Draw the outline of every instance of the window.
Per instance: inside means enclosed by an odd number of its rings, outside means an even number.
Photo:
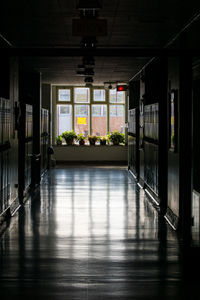
[[[92,135],[103,136],[107,135],[107,106],[105,105],[92,105]]]
[[[94,89],[93,92],[93,99],[94,101],[98,101],[100,102],[105,101],[105,90],[101,89]]]
[[[71,93],[70,89],[58,89],[58,101],[65,101],[70,102],[71,100]]]
[[[57,135],[61,135],[65,131],[74,130],[77,134],[82,133],[86,136],[90,134],[100,136],[104,136],[116,130],[124,134],[125,110],[125,92],[118,92],[115,90],[111,90],[107,91],[100,87],[95,88],[75,87],[62,87],[57,89]],[[71,103],[63,103],[68,101]]]
[[[110,132],[112,132],[116,130],[120,132],[120,133],[124,133],[124,105],[110,105]]]
[[[82,133],[86,136],[87,135],[89,134],[89,105],[75,105],[75,122],[74,120],[75,126],[75,131],[77,134]]]
[[[68,131],[72,129],[72,105],[57,105],[57,135],[61,135],[64,131]]]
[[[117,92],[117,91],[115,88],[114,90],[110,90],[109,92],[110,96],[110,103],[125,103],[125,94],[122,90],[122,92]]]
[[[87,103],[91,102],[89,100],[89,88],[76,88],[74,89],[75,93],[75,102],[78,103]]]

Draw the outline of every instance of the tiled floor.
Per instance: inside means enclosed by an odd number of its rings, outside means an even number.
[[[86,166],[81,168],[77,167],[52,169],[45,177],[37,194],[26,202],[25,206],[13,220],[1,238],[0,269],[0,295],[2,300],[22,299],[49,299],[80,299],[103,300],[112,299],[119,300],[128,299],[132,300],[139,299],[198,299],[195,295],[198,291],[198,277],[185,276],[183,264],[179,256],[179,243],[174,232],[167,228],[163,220],[146,197],[143,191],[139,189],[125,168],[109,167],[92,167]]]

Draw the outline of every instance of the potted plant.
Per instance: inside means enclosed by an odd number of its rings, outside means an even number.
[[[113,145],[119,145],[120,143],[124,143],[125,141],[125,136],[124,134],[119,132],[119,131],[116,130],[110,134],[109,137],[109,141],[111,141]]]
[[[85,144],[85,140],[86,138],[83,133],[81,133],[77,135],[77,139],[79,142],[79,144],[80,146]]]
[[[100,145],[106,145],[107,141],[107,137],[105,136],[100,136],[99,141],[100,141]]]
[[[88,136],[88,140],[90,144],[91,145],[95,145],[95,144],[98,139],[98,137],[94,135],[90,135]]]
[[[73,145],[74,143],[74,141],[77,137],[76,133],[72,130],[73,131],[66,131],[62,133],[62,136],[65,140],[67,145]]]
[[[58,146],[62,145],[62,139],[63,139],[61,135],[60,135],[56,137],[56,145]]]

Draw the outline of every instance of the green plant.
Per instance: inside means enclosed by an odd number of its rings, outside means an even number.
[[[77,140],[80,141],[87,139],[86,138],[84,134],[82,133],[81,133],[77,135]]]
[[[67,145],[73,145],[74,143],[74,141],[77,137],[76,133],[72,130],[73,131],[66,131],[62,133],[62,136],[65,140]]]
[[[98,137],[94,135],[90,135],[88,136],[88,140],[90,144],[91,145],[95,145],[95,144],[98,139]]]
[[[109,136],[108,134],[109,141],[111,141],[113,145],[119,145],[120,143],[124,143],[125,141],[125,136],[124,134],[119,132],[120,131],[115,130],[115,131],[110,134]]]
[[[108,138],[107,136],[101,136],[99,137],[100,145],[106,145]]]
[[[56,140],[56,144],[58,145],[62,145],[62,141],[63,139],[61,135],[57,136],[55,140]]]
[[[81,133],[77,135],[77,140],[79,141],[79,145],[84,145],[85,144],[85,140],[86,138],[84,134],[82,133]]]

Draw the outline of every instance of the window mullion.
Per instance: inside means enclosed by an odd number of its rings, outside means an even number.
[[[90,99],[89,103],[90,101],[89,106],[89,119],[88,117],[89,121],[89,134],[92,135],[92,110],[93,96],[93,90],[91,87],[90,92]]]
[[[72,104],[72,130],[76,131],[75,130],[75,121],[74,123],[75,118],[74,114],[75,112],[74,108],[74,104]]]
[[[89,132],[91,136],[92,134],[92,105],[90,100],[89,111]]]
[[[106,98],[107,112],[107,134],[111,133],[109,132],[110,124],[110,105],[109,101],[110,103],[109,94],[109,90],[106,90]]]

